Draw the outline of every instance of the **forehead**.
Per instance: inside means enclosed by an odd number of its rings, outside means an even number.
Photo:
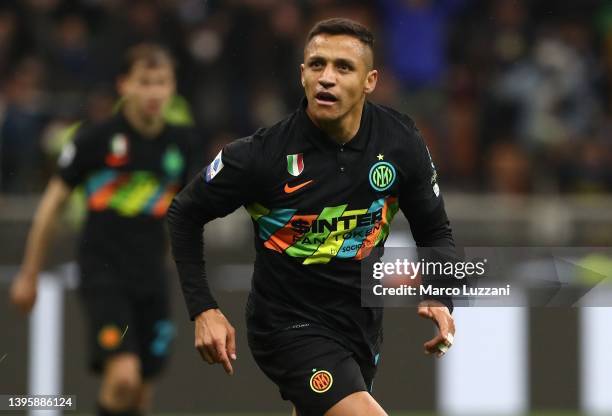
[[[131,68],[127,76],[144,77],[172,77],[174,73],[174,69],[170,63],[165,63],[161,62],[154,65],[150,65],[150,64],[144,61],[136,61]]]
[[[370,57],[371,52],[368,47],[355,37],[343,34],[339,35],[319,34],[312,38],[305,47],[304,54],[305,61],[315,56],[330,59],[348,59],[354,61],[362,60],[367,62]]]

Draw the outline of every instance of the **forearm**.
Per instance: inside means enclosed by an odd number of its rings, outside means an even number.
[[[210,290],[205,268],[204,252],[203,229],[206,220],[198,215],[197,208],[190,194],[191,190],[189,186],[175,198],[168,211],[167,217],[169,228],[173,255],[177,268],[182,289],[189,315],[192,320],[203,311],[219,307]]]
[[[424,204],[415,205],[421,208],[420,210],[412,209],[409,213],[409,219],[411,226],[412,233],[418,248],[419,258],[431,263],[441,263],[454,262],[458,259],[452,232],[442,199],[440,198],[437,203],[432,205]],[[454,286],[456,282],[453,276],[442,275],[422,274],[422,284],[443,288]],[[452,313],[453,307],[452,296],[432,296],[424,296],[424,300],[435,300],[444,304]]]
[[[70,194],[70,189],[59,179],[55,178],[51,180],[44,194],[35,214],[32,226],[28,235],[22,266],[23,275],[30,279],[36,280],[38,275],[44,264],[49,244],[53,236],[53,232],[55,228],[57,215],[64,202]]]
[[[455,245],[451,227],[446,212],[442,198],[441,198],[434,204],[416,204],[409,209],[404,210],[409,221],[414,239],[418,247],[454,247]]]
[[[217,308],[218,306],[210,290],[205,268],[203,229],[205,224],[217,218],[223,217],[249,201],[250,194],[255,188],[254,183],[257,170],[252,167],[254,157],[252,136],[229,143],[207,167],[196,176],[174,199],[169,209],[167,217],[170,231],[172,250],[179,274],[182,289],[191,319],[206,310]]]

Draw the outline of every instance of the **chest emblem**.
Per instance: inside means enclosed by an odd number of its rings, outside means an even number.
[[[122,133],[117,134],[111,139],[109,152],[106,157],[105,161],[108,166],[114,167],[118,167],[124,165],[128,162],[128,148],[129,148],[127,136]]]
[[[370,184],[374,190],[379,191],[384,191],[390,188],[393,184],[396,178],[396,171],[394,167],[391,163],[383,161],[379,161],[372,166],[369,172],[369,180]],[[379,160],[381,159],[379,154]]]
[[[169,176],[173,178],[179,177],[183,171],[184,165],[184,161],[181,153],[177,146],[171,144],[166,151],[163,157],[162,162],[164,169]]]
[[[304,168],[303,154],[301,152],[297,154],[287,155],[287,167],[288,173],[293,176],[297,176],[301,174]]]

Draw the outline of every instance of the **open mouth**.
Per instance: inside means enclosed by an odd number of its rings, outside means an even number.
[[[147,111],[152,112],[159,112],[161,108],[161,104],[157,102],[148,102],[146,105],[146,107]]]
[[[338,101],[337,97],[331,93],[324,91],[320,92],[318,92],[315,96],[317,103],[324,105],[331,105]]]

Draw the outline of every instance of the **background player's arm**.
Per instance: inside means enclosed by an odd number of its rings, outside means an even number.
[[[232,375],[233,371],[230,359],[236,360],[235,339],[234,329],[219,309],[218,305],[210,290],[205,268],[203,230],[205,224],[214,219],[225,216],[250,200],[256,170],[252,167],[255,159],[253,138],[241,139],[227,145],[212,163],[176,196],[168,211],[168,218],[173,254],[178,270],[182,288],[190,318],[195,321],[195,347],[208,364],[222,363],[227,373]]]
[[[104,154],[105,149],[98,146],[101,141],[97,139],[104,136],[100,130],[81,125],[74,140],[65,145],[58,160],[58,172],[50,181],[44,193],[34,218],[28,237],[22,266],[11,287],[11,300],[24,312],[30,311],[35,301],[38,274],[42,267],[49,242],[52,236],[53,226],[58,216],[58,212],[69,196],[72,189],[80,183],[97,163],[99,158]]]
[[[71,189],[60,177],[55,177],[50,180],[35,214],[32,225],[28,235],[23,262],[19,272],[13,282],[10,294],[12,302],[24,312],[29,312],[35,301],[38,275],[44,263],[49,243],[51,239],[58,212],[71,193]]]

